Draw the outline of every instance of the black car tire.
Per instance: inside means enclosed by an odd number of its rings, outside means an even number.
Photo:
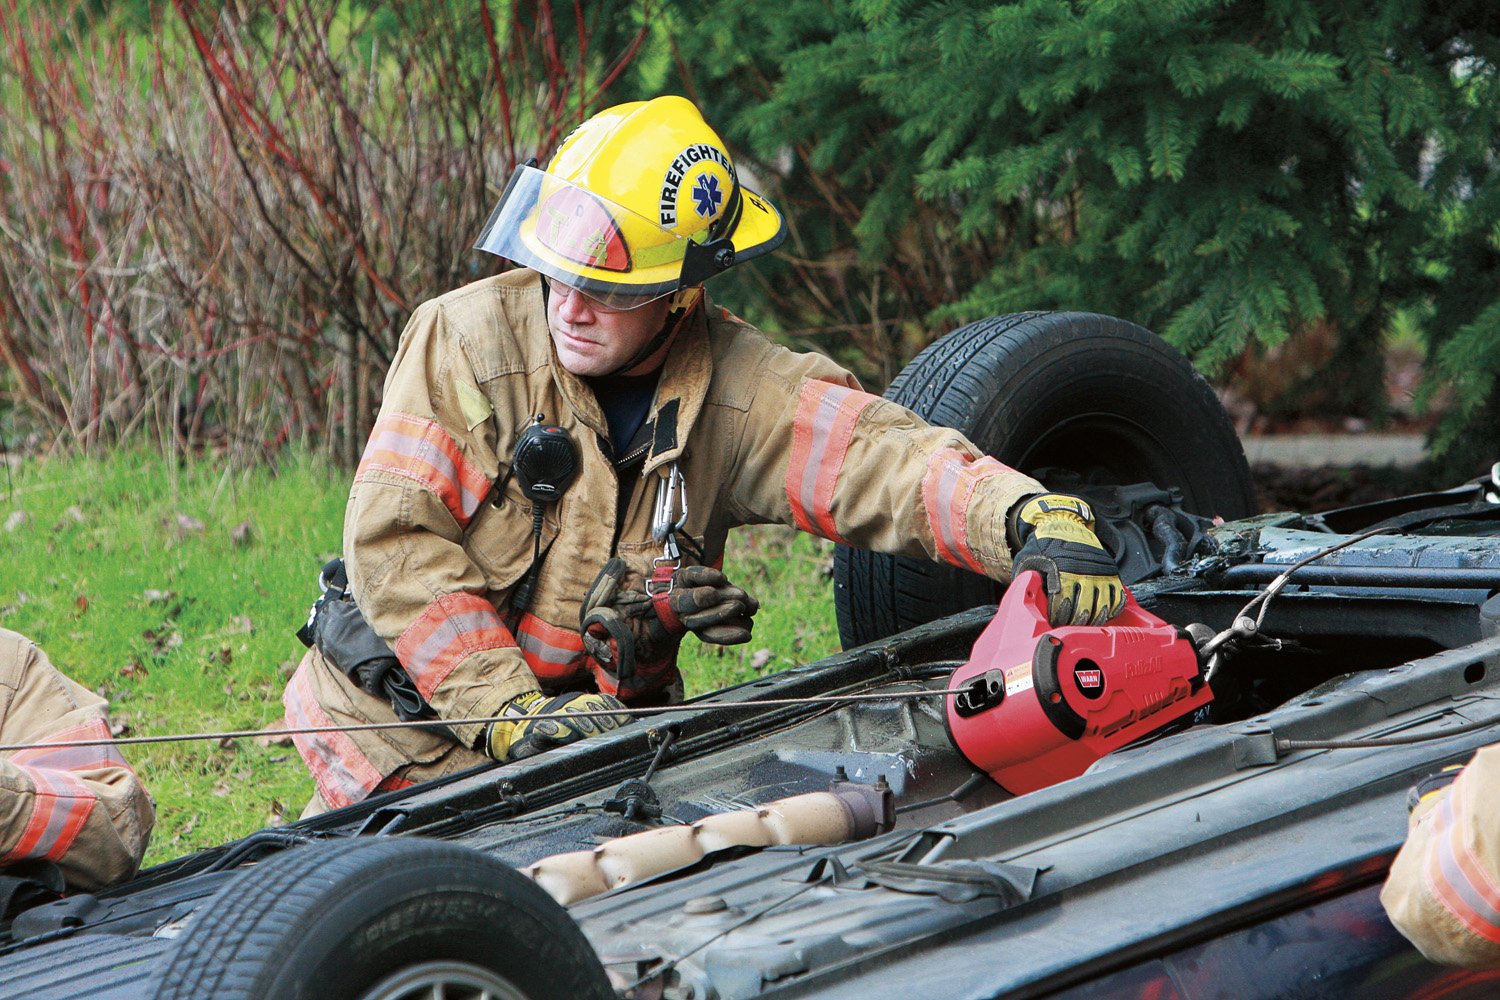
[[[1182,355],[1150,331],[1123,320],[1096,314],[1066,312],[1003,315],[966,325],[929,345],[896,377],[885,394],[932,423],[955,428],[1001,462],[1030,474],[1043,470],[1053,475],[1052,489],[1063,489],[1055,469],[1077,474],[1085,484],[1114,485],[1147,482],[1183,490],[1183,507],[1193,513],[1230,519],[1252,515],[1257,508],[1254,485],[1235,428],[1212,388]],[[835,601],[841,640],[845,649],[888,637],[908,628],[997,600],[1004,587],[980,575],[944,564],[841,547],[835,553]]]
[[[482,984],[495,996],[511,998],[614,998],[604,970],[581,931],[560,905],[522,874],[472,849],[438,841],[404,838],[327,842],[287,851],[239,874],[196,914],[162,971],[158,1000],[361,1000],[378,997],[430,996],[433,986],[447,986],[451,996],[477,995]]]

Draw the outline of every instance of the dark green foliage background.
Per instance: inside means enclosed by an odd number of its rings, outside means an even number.
[[[1279,0],[1034,0],[915,3],[892,0],[784,0],[773,5],[704,0],[667,10],[674,57],[665,87],[694,97],[795,219],[789,255],[759,267],[771,295],[760,318],[787,332],[812,331],[819,320],[816,286],[842,310],[822,317],[832,335],[804,334],[877,380],[891,372],[863,341],[851,352],[847,326],[900,349],[987,313],[1071,307],[1120,315],[1154,328],[1215,374],[1253,342],[1273,346],[1320,323],[1333,327],[1338,345],[1330,370],[1319,374],[1347,412],[1382,417],[1379,338],[1397,310],[1416,310],[1433,344],[1428,392],[1451,382],[1458,404],[1438,439],[1455,469],[1493,460],[1500,328],[1497,282],[1500,5],[1488,2]]]
[[[114,375],[105,349],[81,361],[42,333],[67,340],[109,291],[114,316],[165,292],[150,285],[161,261],[217,261],[208,234],[150,225],[137,240],[127,220],[157,219],[153,192],[199,191],[205,179],[120,171],[136,162],[170,167],[173,141],[200,175],[216,163],[212,76],[191,55],[185,23],[229,34],[212,44],[246,53],[246,79],[308,85],[265,95],[264,114],[314,169],[292,170],[266,128],[235,123],[234,145],[252,178],[210,175],[234,246],[268,267],[192,278],[192,301],[165,304],[156,330],[130,329],[131,343],[164,339],[176,350],[191,306],[220,342],[290,338],[316,371],[294,433],[344,443],[345,462],[363,439],[396,331],[416,302],[500,265],[467,249],[466,233],[515,159],[546,154],[553,136],[609,103],[680,92],[698,102],[735,151],[746,177],[784,208],[791,235],[780,253],[718,280],[715,294],[792,345],[823,348],[879,389],[926,343],[963,322],[998,312],[1066,307],[1115,314],[1158,330],[1212,376],[1231,381],[1248,352],[1296,341],[1334,342],[1326,369],[1296,376],[1287,399],[1314,387],[1331,413],[1384,418],[1381,340],[1394,326],[1426,338],[1429,398],[1448,408],[1436,440],[1453,472],[1471,473],[1489,462],[1500,425],[1500,195],[1498,183],[1500,6],[1491,0],[777,0],[641,0],[635,3],[462,0],[421,8],[380,0],[270,8],[221,8],[194,0],[30,2],[0,11],[8,29],[36,14],[56,31],[27,60],[77,47],[47,79],[116,50],[81,41],[130,37],[136,57],[123,76],[80,71],[84,85],[35,102],[58,117],[41,141],[20,110],[0,118],[0,221],[25,239],[0,240],[0,272],[29,289],[45,270],[59,289],[58,320],[0,359],[0,402],[16,398],[30,378],[43,402],[0,418],[4,440],[68,438],[63,429],[32,426],[63,412],[84,448],[138,434],[124,416],[80,410],[76,396]],[[120,119],[142,124],[104,144],[87,132],[106,81],[137,88],[164,56],[172,101],[121,101]],[[308,205],[352,191],[361,155],[387,165],[381,184],[339,209],[389,296],[338,255],[349,241]],[[47,205],[92,207],[112,244],[88,261],[89,285],[76,276]],[[212,395],[183,444],[259,439],[264,429]],[[381,96],[344,132],[302,111],[352,99],[367,88]],[[294,211],[270,213],[283,243],[270,242],[241,201],[251,189],[273,191]],[[319,247],[331,262],[297,271],[297,296],[286,296],[285,245]],[[299,45],[336,63],[317,83],[283,70]],[[335,333],[359,370],[333,382],[322,369]],[[32,85],[15,58],[0,69],[8,109]],[[187,138],[163,138],[158,104],[205,128]],[[298,325],[269,307],[246,311],[242,303],[292,302],[310,332],[260,328]],[[228,360],[195,362],[231,386],[241,375]],[[104,185],[111,197],[80,203],[72,184]],[[0,317],[37,311],[0,296]],[[394,238],[369,219],[412,222]],[[342,431],[318,423],[320,407],[340,416]],[[509,110],[489,108],[504,77]],[[420,107],[419,127],[399,121],[403,107]],[[101,155],[99,147],[138,150],[135,159]],[[53,170],[45,142],[68,146]],[[148,383],[166,368],[141,362]]]

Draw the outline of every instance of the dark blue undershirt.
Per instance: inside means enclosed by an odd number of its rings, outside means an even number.
[[[647,418],[655,393],[660,374],[659,370],[639,376],[616,375],[584,379],[594,392],[606,419],[614,459],[620,458]]]

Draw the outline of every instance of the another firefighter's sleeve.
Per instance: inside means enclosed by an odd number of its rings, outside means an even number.
[[[1482,748],[1448,788],[1420,802],[1411,815],[1408,837],[1393,863],[1380,898],[1393,924],[1431,961],[1476,968],[1500,968],[1500,746]]]
[[[442,718],[494,716],[510,698],[539,687],[509,631],[486,596],[486,580],[462,547],[464,532],[491,488],[490,471],[498,468],[490,406],[478,388],[468,359],[438,304],[426,303],[412,316],[387,379],[382,407],[355,476],[345,519],[344,552],[355,600],[376,632],[390,644],[421,694]],[[481,727],[453,727],[460,742],[473,747]]]
[[[0,758],[0,871],[23,861],[49,860],[59,866],[70,890],[93,890],[130,878],[139,867],[154,820],[154,806],[137,777],[116,746],[106,745],[17,751]],[[96,740],[110,737],[104,700],[58,672],[37,646],[15,633],[0,629],[0,740],[7,744]]]
[[[731,500],[745,519],[782,522],[835,541],[866,549],[943,561],[999,579],[1009,578],[1011,557],[1004,532],[1007,511],[1022,497],[1044,491],[1041,484],[989,457],[956,430],[931,426],[900,405],[862,391],[852,376],[824,358],[774,349],[768,352],[739,442]]]

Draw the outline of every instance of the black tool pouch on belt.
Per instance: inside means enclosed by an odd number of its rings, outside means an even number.
[[[437,714],[424,700],[390,648],[371,628],[354,602],[346,597],[326,603],[316,614],[314,629],[315,642],[320,652],[363,690],[375,696],[388,698],[398,717],[404,721],[432,718]]]
[[[436,713],[421,695],[393,652],[368,623],[347,591],[341,561],[336,560],[324,567],[325,592],[314,605],[308,623],[297,634],[306,645],[315,645],[322,655],[364,691],[376,697],[388,699],[396,715],[404,722],[436,718]]]

